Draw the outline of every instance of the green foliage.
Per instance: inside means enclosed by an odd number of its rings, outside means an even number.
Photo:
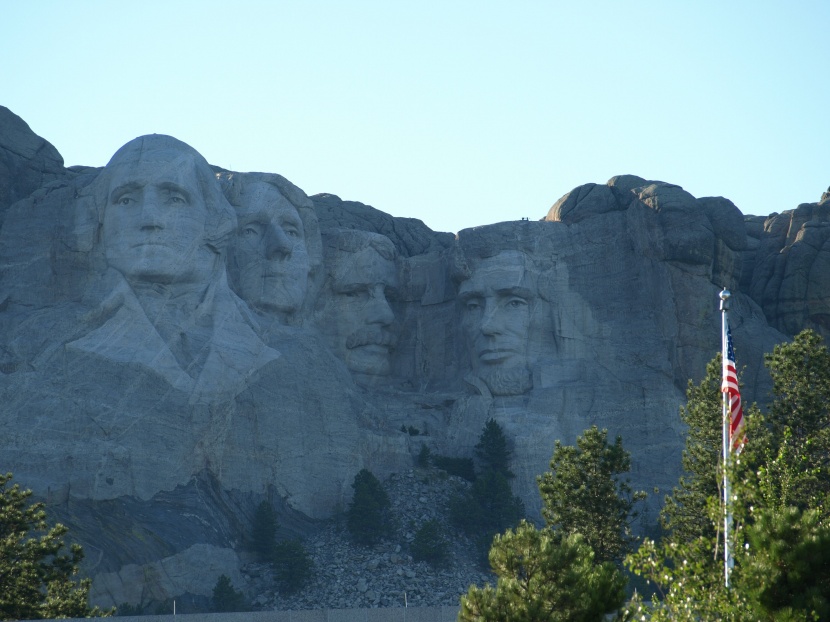
[[[432,453],[426,443],[422,444],[416,461],[418,466],[422,468],[426,468],[430,465],[432,458]]]
[[[671,496],[666,497],[665,504],[660,516],[662,525],[670,534],[672,538],[680,542],[690,541],[700,536],[711,538],[715,536],[715,529],[706,511],[707,498],[719,496],[721,475],[719,471],[722,453],[722,394],[720,390],[722,370],[721,356],[719,354],[707,364],[705,378],[696,386],[690,380],[686,392],[687,404],[680,407],[680,418],[688,427],[686,445],[682,455],[682,466],[685,473],[680,479]]]
[[[298,540],[287,540],[276,545],[273,563],[280,593],[289,594],[299,591],[313,578],[313,562],[302,543]]]
[[[483,530],[495,533],[516,525],[524,516],[524,504],[518,496],[513,495],[507,478],[501,473],[490,471],[481,474],[472,486],[469,498],[473,503],[475,510],[466,520],[467,524],[472,524],[476,530]],[[465,521],[457,516],[459,524],[463,525]]]
[[[725,587],[722,557],[712,555],[719,550],[714,539],[702,537],[691,541],[659,545],[649,539],[626,560],[631,570],[652,582],[660,596],[659,605],[649,608],[641,604],[638,614],[655,621],[740,620],[751,622],[763,620],[830,620],[830,525],[820,522],[817,510],[802,511],[794,507],[779,508],[756,510],[754,521],[738,532],[744,536],[748,547],[739,546],[734,550],[735,566],[731,574],[731,589]]]
[[[473,461],[469,458],[462,458],[442,456],[438,455],[433,457],[433,464],[438,468],[446,472],[451,475],[459,476],[468,481],[474,482],[476,478],[475,470]]]
[[[213,606],[215,612],[231,612],[244,611],[246,607],[245,599],[242,593],[235,590],[229,578],[223,574],[218,578],[213,590],[212,600]]]
[[[525,516],[524,504],[518,496],[513,495],[508,478],[511,474],[508,467],[509,453],[506,449],[507,445],[502,430],[492,418],[485,426],[477,444],[477,452],[486,469],[473,480],[472,486],[466,494],[454,496],[449,502],[449,512],[451,521],[473,539],[482,562],[486,562],[487,553],[490,548],[494,535],[517,525]]]
[[[592,548],[577,534],[564,535],[548,528],[540,530],[523,521],[514,531],[508,530],[504,535],[496,537],[490,552],[491,567],[498,578],[496,586],[471,587],[466,595],[461,597],[461,608],[458,618],[459,622],[512,622],[603,621],[606,614],[616,611],[623,604],[625,579],[620,571],[611,563],[595,564]]]
[[[736,589],[729,590],[724,587],[723,562],[717,555],[714,539],[702,537],[692,540],[659,544],[647,538],[636,552],[627,557],[626,564],[632,572],[647,579],[654,587],[659,597],[654,599],[651,607],[635,601],[630,608],[636,620],[651,620],[655,622],[689,622],[727,620],[735,621],[752,619],[741,592]]]
[[[485,562],[494,536],[508,528],[516,526],[525,515],[525,509],[522,500],[513,494],[508,481],[502,474],[490,471],[479,476],[468,493],[450,498],[449,511],[451,521],[473,539],[482,562]]]
[[[734,497],[732,509],[735,519],[731,540],[735,564],[730,576],[731,589],[724,588],[722,536],[717,529],[724,513],[718,491],[706,486],[683,488],[694,493],[694,506],[707,508],[698,522],[687,520],[668,506],[664,514],[673,530],[671,542],[660,545],[650,540],[626,560],[633,572],[652,581],[662,599],[651,607],[639,602],[635,615],[654,620],[830,620],[830,486],[828,429],[830,421],[830,356],[818,335],[807,330],[796,336],[792,343],[778,345],[766,359],[773,381],[773,400],[766,415],[754,408],[745,411],[749,443],[729,468]],[[702,407],[712,411],[714,401],[720,397],[712,362],[700,392],[690,395],[686,413]],[[713,426],[713,415],[689,418],[690,438],[704,439],[704,444],[720,446],[720,425]],[[717,480],[717,461],[710,458],[708,469],[703,460],[695,467],[692,478]],[[700,427],[716,427],[717,437]],[[713,395],[702,394],[704,384]]]
[[[82,547],[73,543],[66,552],[63,538],[68,532],[68,528],[60,524],[49,528],[43,503],[29,503],[30,490],[22,490],[18,484],[8,487],[12,477],[11,473],[0,476],[0,619],[6,620],[72,617],[102,617],[112,615],[112,611],[104,612],[88,606],[88,595],[91,585],[90,579],[75,580],[83,554]]]
[[[757,511],[754,522],[745,529],[750,552],[741,556],[742,579],[735,589],[743,589],[754,607],[759,619],[778,619],[782,616],[791,616],[797,612],[811,612],[823,620],[830,620],[830,525],[820,520],[818,510],[801,511],[796,506]]]
[[[745,458],[753,468],[763,468],[768,465],[779,473],[796,474],[795,478],[786,482],[787,503],[803,509],[820,506],[830,494],[830,354],[817,333],[807,330],[797,335],[791,343],[780,344],[765,358],[773,381],[774,400],[769,411],[751,431],[758,437]],[[830,517],[830,507],[825,505],[823,516]],[[770,459],[775,459],[777,463],[770,465]]]
[[[417,531],[411,547],[412,556],[415,561],[425,561],[434,567],[441,568],[446,567],[449,561],[449,552],[447,543],[444,537],[443,530],[439,521],[435,520],[431,520],[424,523]]]
[[[450,500],[449,511],[452,522],[466,532],[474,541],[482,562],[486,562],[488,552],[494,536],[508,528],[514,527],[524,518],[525,512],[523,503],[518,496],[513,495],[508,479],[512,474],[509,469],[510,455],[502,428],[491,418],[483,429],[476,447],[476,452],[483,466],[483,471],[479,476],[473,478],[473,484],[468,493],[454,497]],[[472,471],[472,461],[468,462]]]
[[[507,478],[513,478],[514,474],[510,471],[509,466],[511,459],[511,453],[508,447],[507,440],[501,427],[492,417],[486,423],[475,449],[476,455],[479,459],[484,472],[491,471],[502,474]]]
[[[619,477],[630,470],[630,455],[623,449],[621,437],[617,437],[613,445],[608,444],[606,431],[593,426],[577,438],[577,446],[564,446],[557,440],[550,466],[552,470],[537,478],[543,503],[543,514],[549,526],[568,534],[580,533],[591,547],[599,562],[620,560],[635,542],[630,529],[632,520],[637,514],[634,509],[636,503],[646,497],[644,492],[633,492],[627,482]]]
[[[357,543],[369,546],[377,543],[391,531],[391,518],[389,513],[390,503],[389,499],[381,484],[369,470],[363,469],[355,476],[352,486],[354,490],[354,495],[347,514],[347,526],[352,536]]]
[[[296,540],[277,542],[276,533],[278,526],[275,512],[269,502],[262,501],[257,508],[254,517],[252,529],[252,547],[260,560],[271,564],[274,569],[279,591],[284,594],[293,593],[303,588],[313,576],[313,562],[300,541]]]
[[[252,525],[251,538],[251,546],[260,561],[268,561],[272,560],[275,554],[277,545],[276,536],[278,525],[276,514],[270,503],[263,501],[258,506],[255,512]]]
[[[756,442],[748,456],[742,455],[741,460],[751,460],[751,468],[744,467],[738,472],[742,477],[735,487],[742,502],[736,510],[741,514],[746,514],[746,507],[773,508],[797,507],[801,509],[820,508],[824,519],[828,517],[827,511],[828,493],[825,479],[828,475],[824,461],[812,454],[813,439],[796,438],[791,428],[785,427],[776,441],[759,447],[758,436],[754,436]]]
[[[775,396],[769,419],[770,429],[774,436],[785,427],[791,427],[796,438],[813,437],[830,426],[830,353],[817,332],[806,330],[796,335],[792,342],[777,345],[771,354],[766,355],[766,363],[773,381],[773,392]]]

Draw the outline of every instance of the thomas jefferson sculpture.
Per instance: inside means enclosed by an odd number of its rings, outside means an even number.
[[[304,307],[316,273],[321,263],[321,250],[318,225],[311,201],[297,188],[279,175],[256,173],[239,174],[235,173],[222,176],[223,191],[237,212],[238,226],[231,240],[228,256],[229,276],[232,288],[264,318],[274,319],[281,324],[298,324],[302,322]]]

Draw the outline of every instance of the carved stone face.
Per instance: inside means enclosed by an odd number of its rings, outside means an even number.
[[[231,277],[237,293],[254,307],[282,314],[292,314],[301,308],[306,295],[310,268],[309,255],[306,246],[303,223],[295,207],[272,185],[262,182],[255,182],[249,186],[241,205],[237,206],[238,227],[229,252],[229,264]]]
[[[525,268],[524,256],[520,252],[505,251],[493,257],[483,260],[474,271],[472,277],[460,286],[459,296],[462,306],[462,324],[470,354],[474,374],[486,382],[494,395],[510,395],[523,393],[529,389],[531,382],[527,356],[529,333],[536,293]]]
[[[207,217],[207,208],[193,169],[186,157],[174,162],[145,161],[141,160],[117,165],[111,178],[103,220],[103,243],[108,264],[118,270],[131,282],[169,283],[200,283],[210,281],[216,256],[205,244],[205,229]]]
[[[335,353],[343,359],[350,371],[357,374],[386,375],[390,374],[390,355],[396,341],[390,329],[394,320],[394,314],[389,302],[398,287],[397,271],[394,261],[386,259],[373,248],[368,247],[353,253],[338,252],[338,263],[331,278],[327,302],[323,313],[321,327],[330,340]]]

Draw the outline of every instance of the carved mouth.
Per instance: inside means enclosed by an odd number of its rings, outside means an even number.
[[[380,355],[387,355],[390,351],[390,346],[377,344],[364,344],[351,349],[359,349],[364,352]]]
[[[158,247],[173,248],[170,244],[164,242],[156,241],[145,241],[141,242],[138,242],[132,245],[131,248],[154,247]]]
[[[377,349],[368,351],[388,352],[393,348],[396,340],[394,336],[387,331],[368,329],[364,329],[356,332],[348,337],[345,345],[349,349],[362,348],[364,349],[371,348]]]
[[[494,348],[490,349],[484,349],[479,351],[478,354],[480,360],[487,363],[495,363],[503,361],[517,354],[517,351],[512,349],[499,349]]]

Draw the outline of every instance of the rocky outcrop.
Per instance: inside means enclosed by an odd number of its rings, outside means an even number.
[[[305,534],[347,506],[355,473],[367,467],[381,477],[408,471],[420,445],[408,431],[414,427],[439,454],[470,456],[485,421],[496,418],[513,445],[515,490],[538,519],[536,475],[546,470],[556,439],[568,444],[593,423],[621,436],[632,457],[632,485],[643,490],[661,489],[644,513],[653,524],[664,493],[677,481],[684,432],[677,415],[688,378],[698,379],[721,343],[717,293],[724,285],[733,291],[731,322],[748,403],[767,394],[762,354],[801,326],[823,326],[828,288],[823,260],[825,202],[766,220],[746,219],[727,198],[695,198],[678,186],[628,175],[578,187],[557,201],[543,220],[509,222],[463,230],[456,237],[333,195],[308,196],[280,175],[235,173],[211,168],[193,148],[171,137],[146,135],[123,146],[104,169],[62,169],[60,155],[18,122],[0,146],[16,156],[15,171],[33,171],[25,185],[10,187],[0,238],[0,465],[50,506],[88,549],[88,564],[101,604],[207,596],[218,574],[237,572],[254,508],[264,499],[273,504],[287,533]],[[206,570],[199,576],[185,570],[194,563]]]
[[[63,159],[53,145],[33,133],[25,122],[6,107],[0,106],[0,226],[2,224],[5,211],[11,204],[28,196],[34,191],[50,182],[70,174],[64,167]]]
[[[758,243],[748,292],[760,304],[772,326],[791,337],[807,326],[827,338],[830,334],[830,199],[825,192],[820,202],[800,204],[796,209],[770,215],[763,223],[763,230],[757,234]]]
[[[322,229],[355,229],[374,232],[388,237],[395,245],[401,254],[408,257],[446,249],[452,245],[453,234],[432,232],[422,221],[412,218],[396,218],[384,213],[377,209],[356,201],[344,201],[335,195],[326,193],[311,196]]]

